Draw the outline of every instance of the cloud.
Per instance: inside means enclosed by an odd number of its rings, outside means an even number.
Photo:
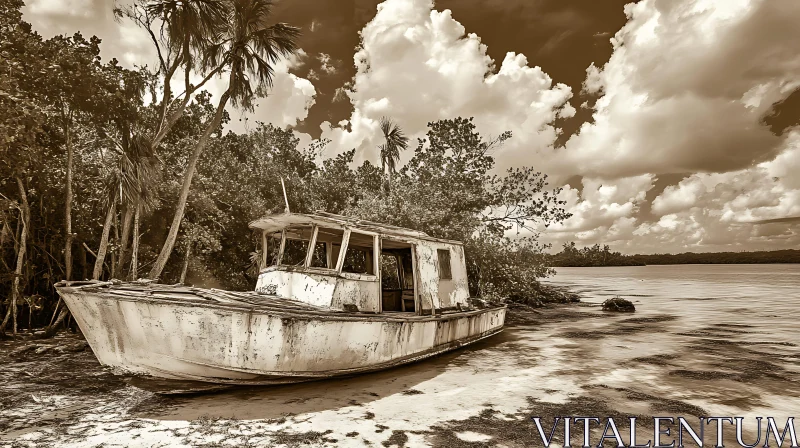
[[[654,176],[647,174],[623,179],[607,180],[596,178],[582,178],[582,188],[576,188],[570,185],[564,186],[559,198],[566,202],[565,208],[572,213],[572,217],[560,224],[549,226],[544,236],[545,241],[552,243],[561,243],[573,240],[585,244],[622,242],[630,238],[637,222],[636,216],[640,206],[646,200],[646,192],[653,187]]]
[[[593,106],[593,121],[585,123],[547,163],[556,171],[583,176],[582,189],[567,186],[562,194],[574,216],[562,225],[545,230],[544,239],[556,243],[574,240],[587,244],[610,242],[624,252],[656,252],[770,249],[800,245],[800,225],[786,217],[800,216],[800,137],[799,129],[775,136],[761,119],[799,87],[800,74],[800,3],[789,0],[645,0],[625,6],[628,22],[612,39],[615,51],[604,67],[589,66],[584,86],[585,93],[598,96]],[[683,174],[683,180],[660,191],[653,188],[660,175]]]
[[[27,3],[22,11],[24,20],[29,21],[34,29],[47,39],[59,34],[70,36],[80,31],[86,39],[93,35],[102,39],[101,56],[106,61],[116,57],[124,67],[132,68],[136,65],[154,65],[156,61],[156,53],[146,32],[128,21],[116,22],[113,16],[114,1],[109,0],[34,0]]]
[[[757,1],[725,0],[644,0],[625,6],[629,21],[612,40],[615,48],[612,57],[603,68],[589,66],[584,90],[603,95],[596,103],[593,123],[585,123],[578,134],[569,139],[562,154],[564,163],[575,166],[583,175],[628,176],[646,173],[723,172],[745,168],[775,157],[784,139],[774,135],[759,121],[774,103],[788,96],[800,81],[800,7],[795,0],[761,0]]]
[[[329,54],[323,53],[319,53],[317,57],[321,65],[321,70],[329,75],[337,73],[337,69],[336,65],[340,62],[336,60],[333,60]]]
[[[302,48],[298,48],[294,54],[290,54],[285,60],[287,67],[289,71],[296,70],[301,68],[305,65],[308,58],[308,54]]]
[[[94,6],[95,2],[92,0],[33,0],[28,3],[29,12],[35,15],[58,16],[87,17],[92,17],[95,11]]]
[[[568,86],[554,83],[539,67],[531,67],[523,54],[507,53],[498,70],[477,34],[467,34],[463,26],[453,18],[449,10],[435,11],[431,0],[388,0],[378,6],[377,13],[361,32],[361,45],[353,58],[357,71],[347,95],[354,109],[349,119],[335,126],[326,122],[322,124],[323,137],[331,138],[333,154],[356,147],[359,159],[377,160],[376,147],[380,140],[378,121],[384,115],[393,117],[411,137],[423,134],[429,121],[445,118],[474,116],[479,130],[486,136],[496,136],[509,129],[515,135],[496,155],[501,166],[529,164],[537,160],[537,153],[551,147],[559,132],[552,124],[557,117],[574,115],[574,108],[566,103],[573,94]]]
[[[793,247],[800,245],[800,190],[800,182],[796,173],[800,172],[800,129],[790,133],[774,159],[745,169],[723,173],[696,173],[688,176],[677,184],[667,187],[653,199],[651,210],[654,219],[645,221],[636,213],[646,198],[645,193],[653,187],[651,174],[605,182],[584,178],[582,190],[566,186],[561,197],[567,201],[567,208],[575,215],[563,224],[546,230],[545,241],[558,244],[574,240],[584,244],[612,243],[616,249],[631,253],[774,249]]]
[[[315,104],[316,89],[310,80],[299,77],[289,72],[290,68],[297,61],[289,60],[281,60],[275,67],[272,87],[266,97],[257,100],[253,112],[237,111],[229,107],[232,121],[229,125],[229,129],[242,133],[246,128],[246,123],[240,124],[239,120],[245,120],[252,123],[259,121],[273,124],[280,127],[293,126],[307,117],[309,108]],[[220,92],[226,85],[222,84],[214,89]]]

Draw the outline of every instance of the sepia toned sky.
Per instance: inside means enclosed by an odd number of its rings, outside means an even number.
[[[515,136],[494,153],[500,168],[528,165],[548,174],[552,184],[563,187],[562,195],[574,217],[543,232],[542,239],[555,245],[574,240],[579,246],[600,243],[628,253],[800,248],[800,85],[800,2],[796,0],[643,0],[633,3],[615,0],[385,0],[277,0],[274,17],[302,28],[301,55],[278,66],[273,90],[250,115],[231,110],[233,130],[242,131],[260,121],[293,127],[304,142],[321,137],[330,139],[326,157],[357,147],[358,160],[377,160],[380,116],[392,116],[412,138],[423,135],[429,120],[473,115],[481,133],[492,137],[510,129]],[[44,37],[77,31],[102,37],[103,58],[115,57],[126,65],[153,63],[154,53],[141,29],[112,20],[113,0],[28,0],[24,16]],[[219,83],[208,88],[213,94],[222,91]]]

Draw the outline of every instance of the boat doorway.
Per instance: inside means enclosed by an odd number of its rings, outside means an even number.
[[[381,295],[383,312],[416,312],[413,245],[408,243],[383,238],[381,242],[381,258],[380,262],[381,270]]]

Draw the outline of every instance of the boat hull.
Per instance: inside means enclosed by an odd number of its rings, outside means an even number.
[[[119,296],[97,288],[81,290],[68,287],[57,287],[100,363],[120,373],[154,376],[160,378],[230,384],[284,384],[375,371],[419,360],[467,345],[500,332],[505,320],[505,306],[433,316],[403,316],[330,313],[262,306]]]

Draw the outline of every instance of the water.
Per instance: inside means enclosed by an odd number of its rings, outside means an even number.
[[[52,381],[43,378],[50,355],[24,363],[0,363],[0,400],[6,392],[10,406],[0,406],[0,439],[13,439],[23,444],[63,446],[183,446],[212,442],[224,445],[292,446],[299,443],[311,446],[388,446],[407,439],[405,446],[464,446],[471,442],[517,446],[542,446],[529,417],[580,416],[746,416],[745,440],[754,442],[755,416],[785,418],[800,415],[800,354],[797,309],[800,304],[800,265],[684,265],[610,268],[560,268],[549,284],[568,285],[581,294],[584,303],[539,310],[511,309],[505,332],[461,350],[403,367],[356,377],[279,387],[255,388],[194,397],[160,399],[109,377],[99,391],[69,389],[66,385],[107,377],[89,352],[80,354],[81,367],[62,372]],[[617,295],[632,300],[638,309],[634,314],[605,313],[600,308],[601,301]]]
[[[605,336],[597,357],[605,364],[609,359],[627,365],[629,381],[651,383],[640,388],[696,405],[715,415],[790,415],[800,410],[800,341],[797,310],[800,305],[800,265],[687,265],[593,268],[559,268],[557,275],[547,281],[551,284],[572,286],[585,302],[597,305],[610,297],[619,296],[635,302],[637,318],[653,318],[649,328]],[[603,335],[608,326],[604,322],[589,321],[584,329]],[[616,376],[622,375],[623,369],[616,369]]]
[[[800,304],[800,264],[780,265],[680,265],[590,268],[558,268],[556,276],[546,281],[551,284],[572,286],[573,290],[580,293],[583,301],[598,304],[610,297],[619,296],[633,301],[638,310],[637,315],[668,314],[677,317],[672,327],[699,328],[722,324],[744,325],[758,331],[759,337],[784,342],[800,342],[797,332],[797,311]],[[753,339],[757,337],[747,333],[739,335],[740,339]]]

